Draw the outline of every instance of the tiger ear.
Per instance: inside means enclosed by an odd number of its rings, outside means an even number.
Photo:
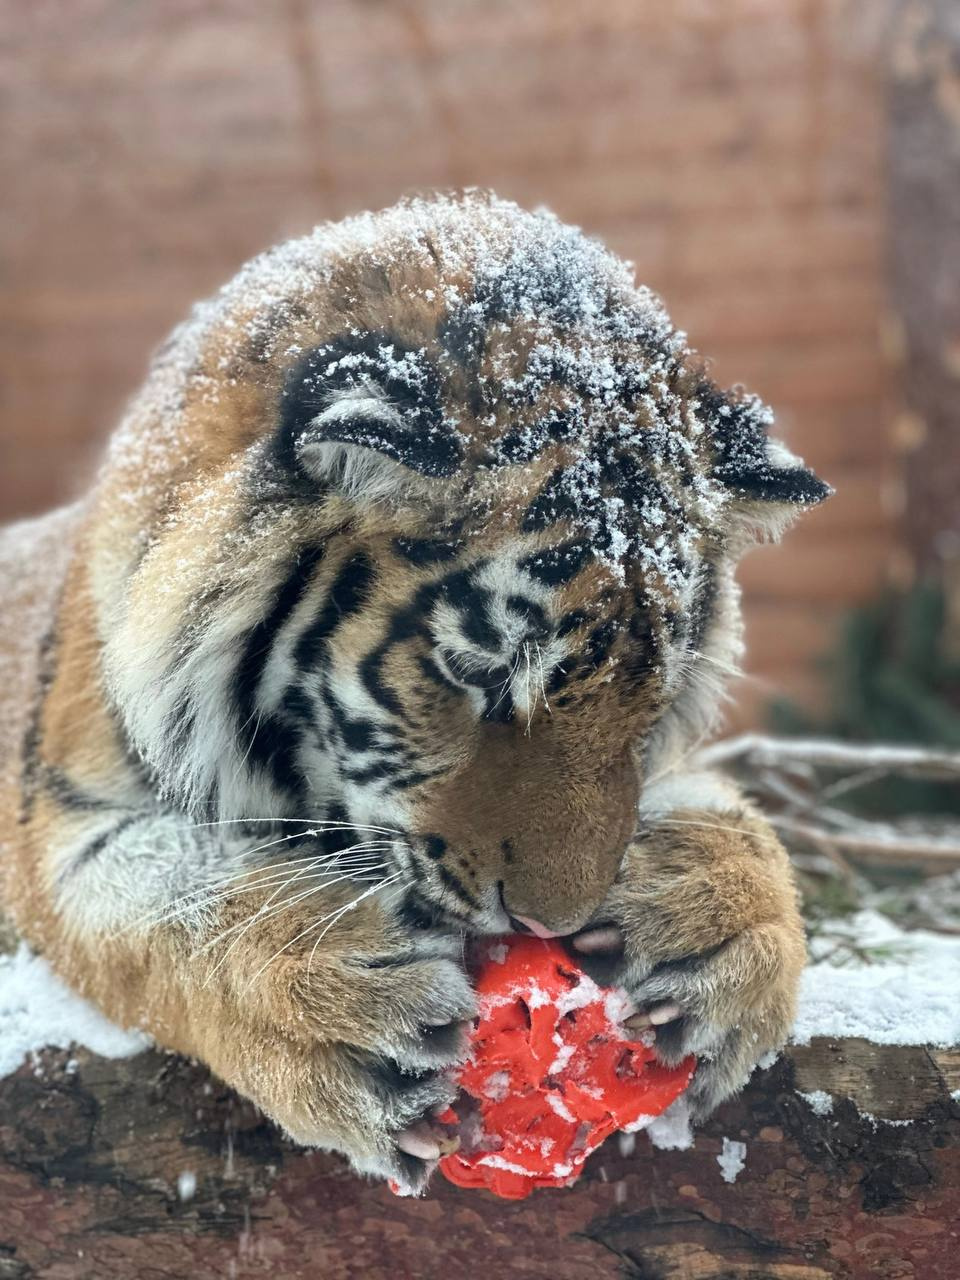
[[[766,539],[777,539],[803,510],[819,504],[833,493],[832,488],[823,481],[780,441],[768,434],[773,418],[771,411],[756,397],[737,392],[724,393],[709,384],[700,391],[700,407],[706,411],[715,451],[713,474],[728,492],[732,511],[738,518],[737,523]]]
[[[455,474],[462,462],[462,443],[442,415],[437,375],[423,352],[406,351],[380,334],[351,335],[308,352],[291,370],[284,386],[276,453],[281,466],[355,497],[381,498],[408,488],[420,478],[441,478]]]

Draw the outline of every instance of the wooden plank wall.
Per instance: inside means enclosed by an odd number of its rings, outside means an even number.
[[[806,521],[782,550],[757,552],[745,562],[751,671],[758,679],[743,694],[747,716],[774,690],[815,698],[820,685],[813,663],[845,606],[872,593],[896,563],[899,484],[891,428],[896,403],[895,336],[885,300],[883,52],[888,4],[850,0],[601,0],[279,0],[178,0],[132,5],[122,0],[2,1],[0,43],[3,125],[0,148],[0,519],[37,512],[77,491],[91,472],[99,444],[140,377],[148,354],[194,299],[212,289],[254,251],[325,218],[388,203],[411,188],[484,184],[525,203],[546,203],[631,258],[726,382],[743,381],[774,404],[787,437],[839,489],[837,498]]]

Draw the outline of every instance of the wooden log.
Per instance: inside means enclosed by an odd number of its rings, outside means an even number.
[[[432,1277],[548,1277],[552,1280],[842,1280],[954,1280],[960,1246],[960,1105],[960,1052],[913,1047],[884,1047],[853,1039],[792,1048],[703,1126],[690,1150],[655,1150],[641,1133],[629,1155],[613,1139],[594,1156],[577,1187],[543,1192],[516,1204],[457,1189],[438,1177],[421,1200],[396,1199],[386,1188],[357,1179],[338,1157],[298,1149],[198,1065],[154,1051],[120,1062],[52,1049],[0,1082],[0,1279],[21,1280],[260,1277],[336,1280],[428,1280]],[[745,1163],[735,1182],[726,1182],[718,1160],[725,1138],[746,1144]],[[810,1104],[815,1090],[833,1096],[832,1112]]]

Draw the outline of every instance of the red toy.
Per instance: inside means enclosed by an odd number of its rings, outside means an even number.
[[[444,1157],[439,1165],[447,1178],[462,1187],[484,1187],[504,1198],[523,1199],[536,1187],[568,1186],[577,1180],[587,1157],[616,1129],[637,1129],[664,1110],[685,1090],[696,1064],[692,1057],[674,1069],[659,1065],[649,1045],[626,1038],[620,1023],[630,1010],[625,992],[598,987],[577,965],[559,943],[526,936],[512,936],[483,946],[475,982],[481,1005],[470,1061],[460,1070],[461,1099],[439,1119],[458,1126],[461,1143],[458,1152]]]

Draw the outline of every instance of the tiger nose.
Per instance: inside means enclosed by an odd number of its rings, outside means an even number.
[[[535,919],[521,915],[510,915],[511,923],[514,927],[516,932],[530,932],[539,938],[548,939],[566,936],[562,933],[548,928]]]

